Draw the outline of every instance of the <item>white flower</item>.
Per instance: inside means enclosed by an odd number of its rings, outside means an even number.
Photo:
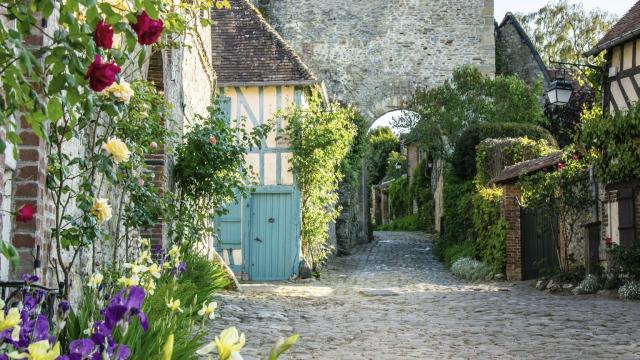
[[[90,288],[97,289],[101,284],[104,278],[102,274],[98,272],[94,273],[96,274],[91,275],[90,279],[89,277],[88,285]]]
[[[172,297],[171,300],[167,303],[167,307],[173,312],[178,311],[182,313],[183,311],[184,310],[180,308],[181,302],[179,299],[175,300]]]
[[[155,263],[154,263],[148,267],[147,270],[149,274],[150,274],[157,279],[159,279],[161,276],[161,271],[159,266]]]
[[[206,302],[203,305],[202,309],[198,311],[198,315],[205,317],[208,316],[211,321],[215,318],[215,311],[217,307],[217,303],[215,302],[211,302],[207,305]]]

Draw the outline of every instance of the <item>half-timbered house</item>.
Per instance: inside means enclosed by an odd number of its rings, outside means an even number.
[[[603,106],[605,112],[625,111],[640,99],[640,0],[610,29],[592,50],[588,51],[585,55],[591,57],[604,53],[606,63],[603,90]],[[601,242],[608,244],[612,243],[629,246],[640,242],[640,178],[634,181],[618,184],[606,184],[601,194],[602,205],[601,209],[602,219]],[[601,258],[603,257],[602,251],[606,246],[600,246]]]
[[[276,116],[278,111],[290,106],[303,106],[312,86],[317,82],[314,75],[280,36],[265,20],[248,0],[233,1],[231,10],[213,12],[212,42],[214,65],[217,77],[217,83],[230,124],[237,127],[243,118],[248,129],[271,120],[275,121],[275,130],[264,140],[261,149],[248,150],[246,158],[254,171],[255,179],[258,185],[250,195],[229,206],[229,213],[215,220],[220,235],[216,247],[231,268],[244,279],[255,280],[283,280],[297,274],[301,254],[300,239],[300,196],[289,164],[292,154],[286,142],[277,135],[286,125]]]

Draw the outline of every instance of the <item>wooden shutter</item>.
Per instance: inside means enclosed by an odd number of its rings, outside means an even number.
[[[618,228],[620,236],[620,244],[623,246],[633,246],[635,235],[635,229],[634,198],[634,194],[632,186],[631,187],[623,188],[618,191],[618,198],[619,224]]]

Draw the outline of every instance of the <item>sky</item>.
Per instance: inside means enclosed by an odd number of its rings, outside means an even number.
[[[551,1],[549,0],[494,0],[494,13],[496,21],[500,22],[507,12],[518,13],[528,13],[536,11]],[[637,0],[568,0],[572,3],[582,3],[586,9],[600,8],[608,11],[621,17],[633,6]]]

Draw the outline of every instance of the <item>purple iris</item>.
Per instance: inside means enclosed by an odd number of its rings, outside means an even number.
[[[38,281],[39,279],[39,277],[37,275],[33,274],[23,274],[21,279],[27,283],[34,283]]]
[[[85,360],[90,359],[94,354],[98,352],[93,341],[89,339],[78,339],[71,342],[69,346],[69,354],[58,358],[58,360]]]
[[[66,300],[61,300],[58,305],[58,307],[56,313],[56,317],[58,322],[62,322],[66,320],[68,317],[70,310],[70,303]]]
[[[141,310],[142,303],[146,294],[143,289],[133,285],[129,290],[128,297],[125,299],[123,298],[124,290],[121,291],[109,301],[108,307],[104,310],[105,324],[110,331],[121,321],[128,322],[132,316],[137,316],[145,332],[148,330],[148,321],[146,315]]]

